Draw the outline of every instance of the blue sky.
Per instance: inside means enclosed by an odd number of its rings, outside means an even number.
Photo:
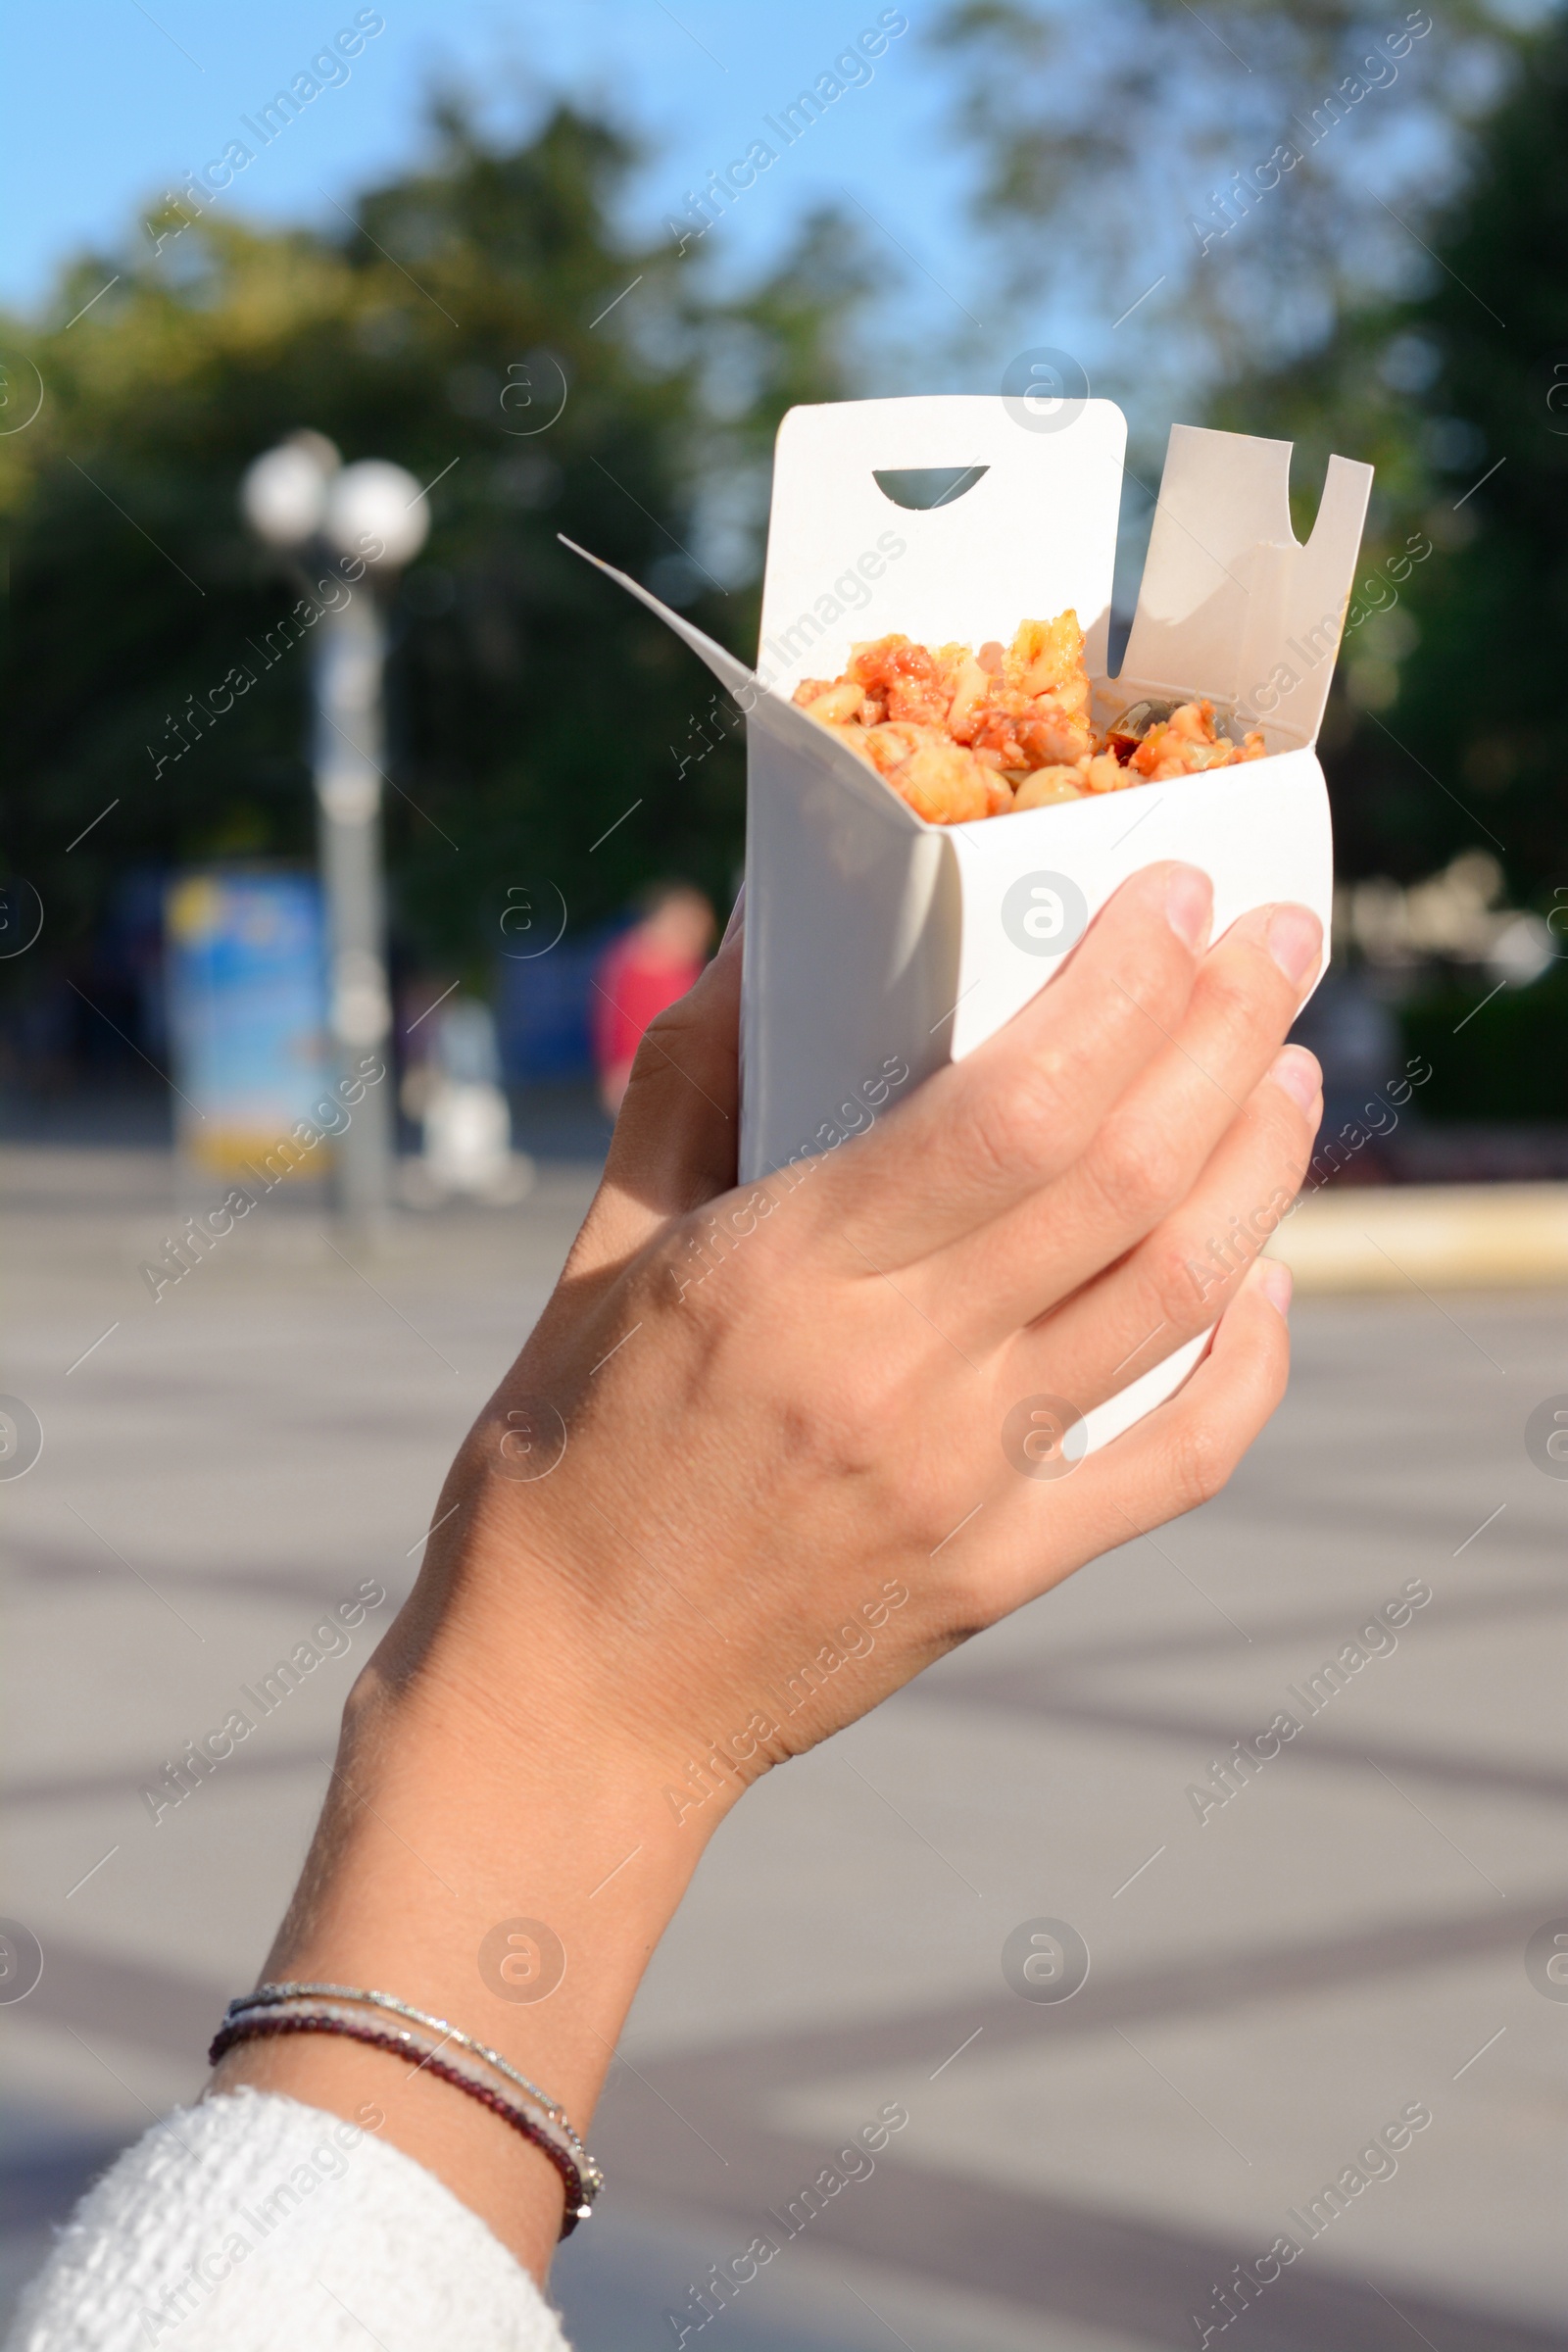
[[[886,275],[885,297],[858,319],[866,390],[997,390],[1013,356],[1047,347],[1077,353],[1099,390],[1117,391],[1162,432],[1166,400],[1192,410],[1178,380],[1158,387],[1111,324],[1179,263],[1163,258],[1186,236],[1176,182],[1116,285],[1018,306],[997,292],[994,248],[976,234],[967,204],[976,163],[951,140],[952,67],[927,38],[945,0],[390,0],[368,13],[355,0],[18,0],[0,23],[0,88],[6,92],[0,185],[8,235],[0,247],[0,308],[38,310],[69,258],[123,248],[145,208],[208,162],[361,13],[383,20],[339,85],[323,89],[216,200],[234,217],[343,228],[340,208],[418,157],[427,96],[444,79],[465,86],[499,134],[524,127],[553,91],[564,90],[638,130],[649,150],[628,196],[628,227],[654,235],[715,168],[729,164],[867,27],[907,16],[862,86],[851,88],[733,204],[701,250],[719,277],[743,278],[780,250],[813,203],[838,203]],[[1419,118],[1380,98],[1335,147],[1362,207],[1366,172],[1419,206],[1438,174],[1415,169],[1425,151]],[[1200,16],[1193,18],[1191,70],[1204,71],[1210,36]],[[1523,13],[1538,14],[1546,0],[1514,0]],[[1180,376],[1173,343],[1159,353]]]
[[[632,198],[639,222],[659,222],[710,170],[742,153],[761,123],[882,14],[880,0],[384,0],[385,27],[351,65],[348,82],[325,90],[220,201],[261,220],[335,221],[333,208],[417,153],[423,93],[444,74],[482,94],[496,125],[520,120],[542,90],[563,85],[643,127],[655,148]],[[0,302],[27,312],[40,303],[63,260],[120,239],[139,208],[211,157],[358,12],[355,0],[50,0],[11,9],[3,45],[9,112],[0,163],[8,232],[0,258]],[[912,0],[909,31],[892,41],[868,85],[853,89],[736,208],[714,242],[718,263],[744,270],[776,248],[813,199],[854,197],[868,237],[908,285],[906,316],[939,336],[963,327],[976,300],[944,292],[960,278],[966,166],[942,142],[940,68],[919,38],[935,12],[930,0]]]

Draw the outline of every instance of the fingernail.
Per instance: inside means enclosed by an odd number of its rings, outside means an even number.
[[[1297,1046],[1287,1046],[1280,1052],[1269,1071],[1270,1078],[1297,1102],[1303,1113],[1312,1116],[1321,1091],[1321,1069],[1315,1055],[1306,1049]]]
[[[1193,953],[1198,954],[1206,942],[1212,920],[1213,891],[1209,877],[1199,868],[1179,863],[1172,870],[1167,880],[1165,900],[1166,916],[1172,930]]]
[[[1290,1268],[1266,1255],[1254,1260],[1252,1278],[1269,1301],[1283,1317],[1288,1317],[1293,1295],[1294,1281]]]
[[[1278,966],[1297,989],[1302,989],[1321,959],[1322,928],[1318,918],[1307,907],[1288,903],[1277,907],[1268,925],[1267,944],[1269,952]]]
[[[745,898],[745,885],[743,881],[733,906],[720,943],[719,952],[728,945],[732,937],[741,927],[744,921]]]

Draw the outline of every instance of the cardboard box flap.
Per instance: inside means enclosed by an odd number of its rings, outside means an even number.
[[[761,623],[760,673],[787,696],[804,676],[833,677],[843,671],[853,643],[898,631],[921,643],[1009,641],[1024,617],[1048,618],[1071,605],[1087,632],[1090,672],[1103,674],[1126,432],[1125,419],[1112,402],[1091,399],[1035,419],[1024,401],[976,396],[929,396],[801,406],[786,414],[777,436]],[[923,511],[900,505],[875,479],[879,471],[970,468],[972,481],[949,502]]]
[[[655,613],[697,654],[745,710],[749,705],[749,697],[757,691],[758,682],[751,668],[691,622],[666,606],[634,579],[558,532],[558,542],[599,569]]]
[[[863,761],[784,696],[771,690],[748,665],[628,575],[558,532],[558,542],[600,570],[658,616],[700,657],[735,700],[749,720],[795,754],[826,767],[859,802],[907,830],[923,830],[923,820]]]
[[[1304,547],[1296,540],[1289,512],[1291,443],[1177,424],[1172,427],[1138,605],[1114,701],[1125,701],[1128,690],[1200,694],[1268,723],[1270,734],[1304,746],[1315,740],[1325,707],[1358,555],[1373,468],[1331,456],[1313,533]]]

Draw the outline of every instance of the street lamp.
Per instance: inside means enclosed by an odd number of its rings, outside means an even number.
[[[348,1078],[362,1057],[379,1050],[388,1063],[388,1083],[366,1092],[336,1145],[339,1210],[362,1233],[373,1232],[388,1211],[393,1155],[393,1089],[390,1083],[391,1005],[385,958],[380,822],[384,737],[385,587],[420,548],[428,530],[428,508],[417,481],[401,466],[373,459],[343,466],[336,448],[321,434],[302,430],[253,462],[241,484],[242,511],[261,540],[296,558],[335,567],[346,558],[364,564],[364,586],[322,613],[314,647],[312,758],[318,809],[320,861],[326,901],[330,981],[329,1023],[341,1075]]]

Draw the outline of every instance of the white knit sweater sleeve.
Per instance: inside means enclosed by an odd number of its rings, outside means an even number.
[[[363,2352],[377,2342],[385,2352],[567,2352],[557,2318],[531,2278],[479,2219],[419,2164],[368,2130],[280,2096],[244,2089],[172,2112],[123,2154],[82,2199],[38,2277],[25,2290],[3,2352],[130,2352],[168,2343],[178,2352]]]

